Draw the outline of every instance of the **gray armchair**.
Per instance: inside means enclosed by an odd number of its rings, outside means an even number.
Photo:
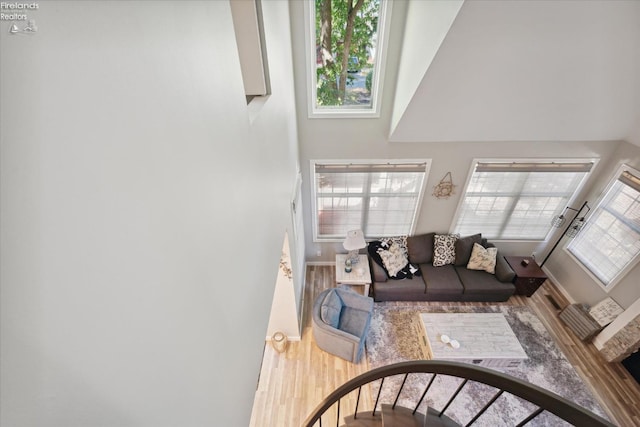
[[[359,294],[345,287],[325,290],[319,294],[314,303],[312,321],[312,327],[315,340],[318,347],[332,354],[355,363],[359,361],[363,353],[365,341],[370,325],[373,306],[373,299]]]

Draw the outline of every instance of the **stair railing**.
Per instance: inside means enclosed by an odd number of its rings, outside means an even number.
[[[354,390],[358,390],[355,413],[357,419],[358,407],[362,386],[381,379],[380,385],[373,409],[373,416],[377,409],[385,378],[398,375],[405,375],[394,402],[393,408],[397,403],[408,374],[433,374],[424,392],[415,406],[413,413],[417,411],[437,375],[445,375],[464,379],[447,403],[438,413],[442,415],[467,383],[471,381],[488,385],[498,390],[491,400],[479,411],[467,425],[471,425],[505,392],[515,395],[536,405],[538,408],[522,421],[514,422],[514,425],[524,425],[545,411],[547,411],[576,426],[609,427],[616,427],[611,422],[552,392],[530,383],[497,371],[474,365],[456,362],[429,360],[418,360],[393,364],[371,370],[354,378],[339,387],[325,398],[313,411],[303,423],[303,427],[312,427],[318,422],[322,425],[321,416],[336,403],[338,407],[336,425],[340,425],[340,399]]]

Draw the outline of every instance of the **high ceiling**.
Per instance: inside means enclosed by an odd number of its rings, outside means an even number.
[[[436,141],[593,141],[624,140],[640,146],[640,0],[575,1],[489,1],[467,1],[463,4],[431,63],[420,71],[417,86],[391,133],[391,141],[431,142]],[[401,67],[408,55],[421,55],[420,50],[402,52]],[[406,32],[404,37],[420,37],[423,33],[418,33],[413,29]],[[412,82],[397,81],[400,89]]]

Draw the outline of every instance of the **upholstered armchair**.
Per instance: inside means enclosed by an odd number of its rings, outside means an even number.
[[[319,348],[337,356],[355,363],[359,361],[363,353],[365,341],[370,325],[373,306],[373,299],[359,294],[346,287],[339,287],[326,290],[320,293],[316,299],[313,306],[312,327],[315,340]]]

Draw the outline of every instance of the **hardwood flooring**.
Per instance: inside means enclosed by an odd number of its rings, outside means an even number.
[[[322,399],[340,385],[352,378],[369,370],[365,357],[356,365],[321,351],[315,344],[311,333],[310,309],[316,295],[324,289],[335,286],[335,275],[333,266],[308,266],[306,273],[306,282],[304,296],[303,328],[301,341],[289,343],[286,353],[277,353],[270,345],[266,344],[260,378],[256,392],[251,420],[251,427],[280,427],[299,426]],[[549,280],[530,298],[515,295],[506,303],[449,303],[433,302],[432,305],[494,305],[499,304],[528,306],[535,312],[576,370],[590,388],[598,401],[614,423],[623,427],[640,426],[640,386],[620,363],[606,363],[593,345],[581,342],[557,317],[558,312],[547,296],[551,296],[562,308],[568,303],[563,294]],[[351,414],[355,405],[355,396],[350,396],[341,403],[341,415]],[[367,388],[363,388],[363,394],[359,408],[363,409],[372,406],[372,400]],[[326,419],[336,420],[334,415]]]

